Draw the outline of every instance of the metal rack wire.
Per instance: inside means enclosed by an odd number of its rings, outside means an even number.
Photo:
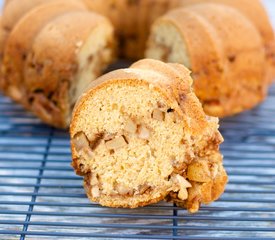
[[[0,96],[0,239],[92,239],[225,239],[275,239],[275,87],[273,87],[269,98],[262,106],[238,116],[222,121],[222,132],[226,140],[222,147],[225,158],[225,165],[230,177],[230,182],[225,193],[220,200],[209,206],[203,206],[200,212],[194,215],[190,215],[184,210],[170,204],[162,203],[137,210],[117,209],[110,209],[101,207],[88,201],[82,187],[82,179],[75,175],[70,165],[71,160],[68,133],[45,126],[40,121],[6,98]]]

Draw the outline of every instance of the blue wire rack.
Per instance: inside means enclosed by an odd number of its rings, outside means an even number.
[[[230,177],[230,181],[226,191],[220,200],[208,206],[203,206],[199,213],[193,215],[189,214],[184,210],[167,203],[162,203],[135,210],[105,208],[89,202],[82,188],[82,179],[74,174],[73,170],[70,166],[71,159],[68,132],[59,130],[43,125],[39,120],[5,97],[0,97],[0,239],[93,239],[224,239],[275,239],[275,86],[270,90],[270,96],[265,103],[253,110],[225,120],[221,121],[221,130],[225,138],[222,150],[225,158],[224,162]]]

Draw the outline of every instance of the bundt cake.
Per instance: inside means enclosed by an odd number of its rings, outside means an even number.
[[[267,51],[266,53],[270,63],[275,65],[274,54],[275,50],[274,43],[274,34],[269,20],[260,0],[177,0],[141,0],[137,1],[121,0],[106,0],[103,5],[101,0],[76,0],[80,4],[84,3],[91,10],[99,13],[109,18],[115,27],[118,37],[119,35],[120,43],[121,55],[128,58],[135,59],[143,57],[146,41],[149,35],[150,27],[153,22],[159,17],[170,10],[178,7],[203,2],[211,2],[229,5],[239,10],[251,20],[259,30],[263,37]],[[15,24],[27,11],[36,6],[45,3],[45,0],[10,0],[5,8],[4,15],[5,22],[4,27],[11,30]],[[56,1],[54,0],[48,0],[47,2],[52,1]]]
[[[2,88],[4,92],[15,100],[23,104],[26,108],[30,109],[45,122],[57,127],[68,127],[71,113],[71,109],[78,96],[87,83],[99,76],[103,68],[111,62],[113,57],[113,46],[114,39],[113,28],[110,22],[104,17],[97,14],[86,11],[85,6],[78,3],[78,1],[57,0],[45,3],[34,8],[23,16],[12,30],[6,42],[2,70],[3,75],[2,80]]]
[[[203,3],[210,2],[228,5],[240,11],[253,22],[262,35],[266,48],[266,54],[269,62],[273,67],[269,70],[274,72],[269,74],[269,78],[273,79],[275,77],[275,49],[274,35],[272,27],[267,14],[260,0],[168,0],[141,0],[137,1],[119,0],[106,0],[103,5],[101,0],[83,0],[92,11],[95,11],[100,13],[111,19],[116,29],[120,39],[122,55],[132,59],[141,58],[144,56],[145,44],[150,32],[150,27],[155,20],[170,10],[175,8],[203,2]]]
[[[182,0],[180,3],[181,6],[185,6],[192,5],[196,3],[213,3],[224,4],[232,7],[238,10],[243,14],[253,23],[260,33],[263,39],[264,44],[266,53],[267,63],[269,66],[267,70],[268,72],[267,77],[269,82],[272,82],[275,77],[275,45],[274,32],[268,16],[260,0]]]
[[[207,114],[222,117],[238,113],[251,108],[258,104],[266,97],[268,84],[265,78],[266,70],[266,64],[265,53],[261,37],[253,24],[237,10],[228,6],[216,4],[207,3],[203,4],[198,4],[172,11],[157,20],[153,26],[149,40],[146,56],[152,58],[170,62],[175,62],[183,64],[193,71],[194,89],[196,94],[200,99]]]
[[[0,76],[0,88],[2,92],[23,104],[29,109],[37,111],[36,100],[32,97],[24,96],[29,93],[33,96],[34,92],[41,94],[41,85],[45,84],[46,89],[51,81],[66,82],[70,71],[60,70],[60,64],[50,65],[41,64],[41,62],[56,62],[46,59],[48,52],[39,48],[38,43],[44,44],[43,48],[49,47],[42,38],[36,41],[37,37],[47,24],[65,13],[80,10],[90,10],[108,18],[114,27],[119,44],[118,53],[122,56],[132,59],[140,58],[144,55],[145,47],[150,31],[151,24],[159,18],[152,29],[147,51],[147,57],[183,63],[192,70],[195,81],[195,91],[208,114],[221,117],[234,114],[253,107],[264,99],[268,85],[275,74],[274,59],[275,53],[274,34],[266,13],[259,0],[207,0],[203,2],[213,2],[229,10],[235,17],[230,16],[225,10],[216,10],[204,11],[194,10],[201,0],[141,0],[137,1],[121,0],[91,0],[10,0],[5,3],[2,19],[0,23],[0,43],[2,43],[0,50],[0,65],[3,59]],[[112,56],[101,52],[111,52],[108,50],[99,52],[100,57],[94,59],[88,69],[93,69],[93,73],[82,71],[82,76],[76,73],[81,78],[85,75],[82,86],[74,86],[76,92],[70,104],[74,102],[84,85],[102,73],[102,69],[111,61]],[[222,19],[238,37],[224,38],[228,33],[221,22],[212,20],[214,12],[218,14],[217,18]],[[177,40],[172,42],[168,30],[163,26],[170,18],[174,20],[170,24],[170,28],[178,29]],[[185,7],[188,14],[184,16],[171,17],[173,13],[160,17],[168,11],[180,7]],[[106,38],[101,48],[111,49],[115,52],[114,40],[109,41],[106,32]],[[189,29],[183,24],[191,19],[195,20],[191,23],[196,29]],[[49,91],[49,98],[55,95],[60,95],[57,90],[51,87]],[[159,43],[164,40],[157,37],[167,34],[164,38],[168,45]],[[53,40],[49,52],[56,53]],[[47,122],[56,126],[61,126],[60,123],[54,124],[47,115]],[[175,49],[171,52],[168,46],[172,44]],[[90,51],[97,52],[91,45]],[[68,44],[63,44],[62,48],[66,48]],[[185,41],[193,41],[186,45]],[[61,79],[63,73],[67,77]],[[238,31],[239,25],[243,31]],[[205,53],[201,46],[205,46]],[[155,42],[154,36],[159,39]],[[195,50],[192,46],[198,46]],[[57,53],[55,59],[59,59]],[[158,51],[161,45],[162,50]],[[248,30],[248,34],[243,33]],[[37,43],[34,48],[33,43]],[[61,47],[57,42],[57,47]],[[54,106],[48,108],[46,112]],[[47,114],[43,118],[44,122]]]
[[[180,64],[167,64],[154,60],[141,60],[127,69],[116,70],[105,75],[94,81],[79,99],[74,110],[70,131],[71,137],[73,160],[72,164],[77,174],[84,176],[84,184],[87,194],[91,200],[105,206],[134,208],[157,202],[164,199],[175,202],[193,212],[198,210],[200,203],[209,203],[217,199],[224,190],[227,180],[227,176],[222,164],[222,156],[219,151],[219,145],[223,140],[218,130],[218,119],[204,115],[202,107],[191,88],[192,82],[189,71]]]

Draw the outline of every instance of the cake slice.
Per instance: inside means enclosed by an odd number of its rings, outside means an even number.
[[[216,4],[207,3],[193,5],[175,10],[170,12],[156,21],[152,28],[148,44],[146,56],[150,58],[158,59],[164,61],[181,63],[191,69],[194,80],[194,89],[196,94],[200,100],[206,113],[212,116],[222,117],[236,114],[253,107],[257,105],[264,100],[267,94],[268,82],[266,79],[266,62],[264,46],[260,35],[254,25],[238,11],[228,6]]]
[[[72,147],[73,166],[77,174],[84,176],[84,186],[90,199],[105,206],[116,207],[134,208],[154,203],[164,199],[175,202],[193,212],[197,211],[201,203],[209,203],[216,200],[222,193],[228,179],[222,164],[222,156],[219,151],[219,145],[223,140],[218,130],[218,120],[205,115],[199,102],[191,88],[192,82],[189,71],[180,64],[166,64],[159,61],[147,59],[139,61],[127,69],[117,70],[107,74],[92,82],[90,86],[80,98],[75,106],[70,130]]]

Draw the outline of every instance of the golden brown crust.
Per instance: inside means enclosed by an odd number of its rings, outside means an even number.
[[[79,46],[80,43],[84,44],[86,40],[95,28],[100,25],[103,28],[111,28],[110,23],[103,17],[99,15],[84,11],[77,11],[64,14],[49,22],[40,32],[34,41],[26,60],[24,76],[24,86],[26,89],[27,96],[36,96],[37,91],[48,98],[48,104],[55,104],[56,111],[59,111],[59,115],[54,109],[46,115],[42,112],[38,112],[31,106],[32,110],[37,113],[40,118],[47,122],[56,126],[64,128],[68,126],[68,121],[70,118],[70,98],[74,97],[69,95],[69,90],[76,80],[76,75],[79,70],[79,63],[77,57],[78,49],[82,46]],[[98,68],[100,72],[106,66],[103,62]],[[109,39],[110,45],[114,39]],[[49,52],[44,50],[49,48]]]
[[[255,27],[240,13],[232,8],[227,6],[215,4],[198,4],[183,8],[174,10],[159,19],[153,27],[152,33],[148,48],[155,45],[155,37],[158,27],[165,24],[169,27],[169,24],[175,27],[179,31],[186,46],[189,59],[194,80],[194,90],[204,106],[204,109],[209,115],[222,117],[235,114],[255,106],[261,102],[266,97],[268,84],[265,78],[266,70],[264,50],[261,38]]]
[[[36,36],[46,23],[50,20],[65,12],[81,9],[85,10],[85,7],[79,7],[73,0],[72,2],[64,0],[60,0],[54,1],[42,5],[35,8],[29,12],[17,23],[15,27],[10,34],[7,40],[4,53],[3,66],[2,65],[4,81],[4,91],[11,97],[15,100],[21,102],[25,105],[27,105],[24,96],[25,90],[21,88],[21,84],[23,81],[23,74],[25,61],[29,51]],[[9,89],[10,85],[13,89],[17,89],[17,93],[22,93],[20,94],[12,94],[15,92]]]
[[[223,140],[217,129],[217,120],[206,117],[199,102],[190,89],[192,82],[189,71],[181,65],[175,64],[165,64],[161,62],[147,59],[149,60],[142,60],[134,64],[128,69],[118,70],[107,74],[92,83],[79,100],[74,110],[70,131],[72,139],[72,151],[73,161],[72,165],[75,169],[77,174],[84,175],[85,177],[84,185],[88,196],[92,201],[98,202],[104,206],[134,208],[154,203],[165,198],[177,202],[181,203],[191,211],[197,211],[200,203],[207,203],[211,202],[221,195],[228,178],[222,166],[222,157],[219,151],[219,145]],[[215,166],[215,176],[211,176],[207,182],[211,189],[211,194],[205,190],[205,183],[203,190],[199,189],[201,185],[194,181],[195,194],[190,195],[196,197],[197,209],[193,205],[194,199],[189,198],[185,201],[181,201],[173,191],[168,198],[169,191],[159,189],[158,197],[142,196],[133,197],[129,196],[120,197],[118,196],[108,196],[94,197],[92,193],[92,187],[90,186],[91,174],[89,169],[83,169],[85,163],[79,160],[78,150],[73,139],[75,135],[82,131],[84,126],[79,125],[84,115],[94,113],[85,113],[88,102],[92,98],[95,93],[112,85],[127,86],[137,86],[145,84],[153,91],[158,91],[167,100],[179,117],[184,119],[184,127],[188,140],[185,145],[192,146],[187,166],[183,167],[189,169],[188,165],[192,166],[191,163],[196,163],[207,162],[207,165],[197,167],[202,171],[207,170],[212,174],[211,166]],[[181,173],[185,177],[189,178],[185,173]],[[86,133],[89,139],[90,131]],[[88,120],[87,118],[85,123],[89,124]],[[190,167],[191,174],[193,169]],[[222,181],[219,179],[222,175]]]
[[[194,78],[194,87],[197,91],[196,94],[200,99],[209,98],[218,94],[216,89],[209,88],[209,75],[211,75],[211,79],[217,86],[217,88],[221,88],[226,82],[224,75],[224,71],[223,67],[225,63],[224,58],[224,53],[222,49],[222,43],[215,32],[215,29],[201,17],[185,9],[178,10],[175,10],[162,17],[156,22],[154,27],[156,27],[160,24],[166,23],[175,25],[179,30],[182,35],[185,42],[190,60],[192,75]],[[201,77],[199,81],[195,80],[198,76]]]
[[[227,83],[221,88],[223,92],[221,96],[218,100],[221,101],[222,97],[228,98],[229,103],[220,103],[225,105],[224,112],[215,114],[215,110],[211,110],[211,104],[205,104],[205,111],[214,116],[225,116],[235,114],[258,105],[266,96],[267,92],[267,83],[265,79],[266,68],[265,61],[264,50],[260,36],[253,24],[252,24],[241,14],[232,8],[225,6],[218,6],[214,4],[209,4],[205,5],[199,5],[188,8],[194,13],[201,16],[215,28],[220,39],[221,39],[226,60],[226,64],[224,67],[228,69],[226,73],[226,79]],[[200,85],[194,90],[201,89]],[[208,11],[204,10],[207,5]],[[243,100],[244,99],[249,99],[249,101]]]
[[[37,70],[33,74],[25,75],[26,83],[27,88],[31,91],[41,87],[47,92],[53,91],[57,88],[58,82],[61,79],[69,82],[73,80],[72,78],[78,69],[78,66],[76,60],[76,51],[78,47],[77,45],[84,42],[95,27],[99,24],[104,24],[109,25],[109,22],[104,18],[99,15],[83,11],[74,11],[61,15],[47,24],[40,32],[33,43],[27,58],[27,63],[31,64],[32,63],[37,65],[33,67]],[[53,66],[60,76],[52,72]],[[45,51],[45,49],[51,49],[51,51]],[[70,19],[79,20],[74,22]],[[26,66],[26,70],[28,70],[28,66]],[[50,61],[47,64],[46,60]]]
[[[198,3],[214,3],[223,4],[234,8],[241,12],[245,16],[251,21],[258,30],[262,37],[264,42],[266,52],[267,62],[269,66],[267,74],[267,81],[272,82],[275,76],[275,43],[274,32],[270,21],[267,13],[263,6],[261,0],[206,0],[208,1],[202,0],[184,0],[179,4],[182,6],[186,6]]]

